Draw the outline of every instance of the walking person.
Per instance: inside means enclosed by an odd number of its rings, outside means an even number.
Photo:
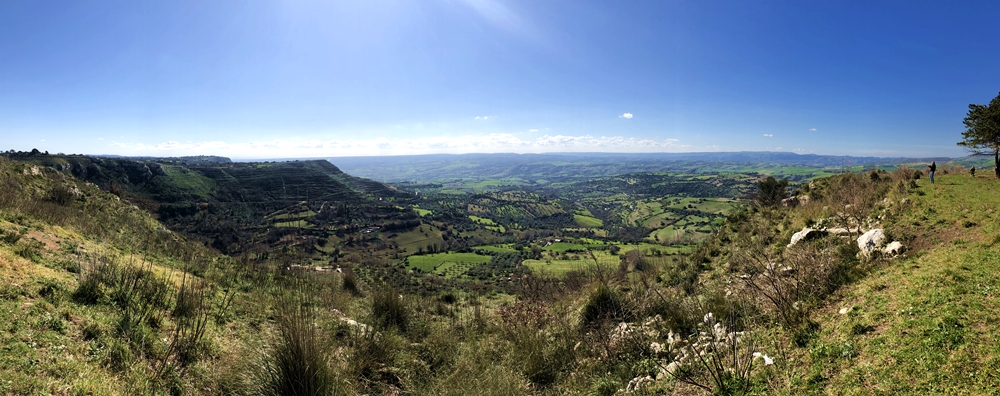
[[[975,178],[975,174],[976,170],[975,166],[972,166],[970,170],[971,177]]]
[[[934,174],[936,170],[936,164],[934,160],[929,166],[928,164],[929,170],[929,178],[931,183],[934,184]]]

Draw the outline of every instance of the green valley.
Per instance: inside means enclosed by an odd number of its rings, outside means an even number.
[[[992,180],[969,178],[956,163],[931,186],[923,173],[907,167],[798,179],[788,185],[766,182],[761,169],[722,173],[663,171],[529,181],[515,178],[458,182],[441,179],[391,185],[347,175],[326,161],[234,163],[224,159],[131,159],[22,153],[0,159],[0,272],[0,316],[4,316],[0,372],[12,382],[0,383],[2,393],[188,393],[277,394],[281,379],[312,369],[321,394],[612,394],[641,386],[642,394],[791,394],[880,390],[889,393],[981,393],[989,389],[994,363],[990,350],[991,251],[994,241]],[[868,254],[859,234],[878,228],[880,249]],[[699,351],[698,337],[711,339],[717,349]],[[941,372],[934,376],[917,376],[931,365]],[[804,174],[801,165],[787,166],[785,172]],[[704,351],[705,361],[684,358]],[[950,380],[967,372],[971,381]],[[713,378],[715,368],[731,374]]]

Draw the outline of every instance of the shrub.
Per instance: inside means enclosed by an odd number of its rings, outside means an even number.
[[[360,296],[360,290],[358,284],[358,282],[353,272],[348,268],[343,269],[342,282],[342,286],[343,290],[347,291],[356,296]]]
[[[619,268],[619,272],[623,273],[637,271],[644,271],[649,266],[643,254],[638,250],[630,250],[624,254],[620,261]]]
[[[58,306],[62,302],[65,297],[66,292],[66,288],[63,284],[51,279],[44,280],[43,284],[39,291],[39,295],[54,305]]]
[[[758,182],[758,191],[757,202],[764,206],[773,206],[781,203],[782,199],[786,198],[787,192],[788,181],[784,179],[780,180],[780,181],[769,175],[767,178]]]
[[[50,313],[46,313],[38,319],[38,325],[59,333],[64,333],[67,326],[65,322],[57,315],[53,315]]]
[[[410,323],[410,314],[405,301],[395,288],[389,285],[383,285],[380,289],[372,293],[372,315],[375,325],[382,329],[396,328],[401,331],[406,331]]]
[[[622,296],[607,285],[602,284],[593,291],[590,295],[582,310],[581,323],[586,327],[597,327],[606,322],[612,320],[621,320],[626,316],[625,307]]]
[[[561,372],[569,368],[574,359],[573,343],[568,342],[567,334],[553,334],[535,329],[526,329],[522,331],[513,346],[514,356],[522,372],[529,381],[538,386],[548,386],[556,382]]]
[[[188,318],[192,317],[201,309],[204,298],[204,291],[201,289],[196,289],[185,283],[178,292],[171,315],[176,318]]]
[[[113,370],[118,371],[125,371],[134,358],[133,354],[127,343],[115,340],[109,346],[105,361],[106,365]]]
[[[84,340],[95,340],[99,339],[103,336],[105,331],[101,325],[97,322],[92,321],[88,321],[83,324],[81,331]]]
[[[364,332],[362,333],[354,333],[348,344],[351,349],[352,358],[348,363],[347,372],[370,387],[376,384],[391,384],[398,387],[402,382],[398,374],[391,369],[401,345],[396,337],[386,334],[377,334],[373,332]]]
[[[60,184],[50,189],[46,197],[47,200],[56,204],[66,206],[74,202],[76,198],[76,192],[66,185]]]
[[[840,176],[833,181],[830,186],[829,196],[833,204],[838,208],[837,217],[843,226],[850,229],[860,227],[875,206],[885,195],[889,186],[885,184],[876,182],[857,174],[848,173]]]
[[[663,272],[659,275],[658,279],[667,286],[678,286],[686,293],[690,295],[695,293],[700,268],[693,262],[682,256],[670,265],[664,266]]]
[[[15,252],[20,256],[33,262],[40,262],[42,259],[42,250],[45,246],[40,242],[29,238],[26,242],[19,243],[15,249]]]
[[[788,328],[795,328],[808,319],[808,308],[859,275],[853,258],[857,251],[855,245],[838,240],[826,239],[816,243],[800,243],[778,254],[764,246],[745,245],[733,258],[740,265],[745,273],[740,277],[756,300],[771,306],[781,323]]]
[[[314,309],[304,304],[298,304],[292,311],[279,317],[279,339],[270,354],[266,356],[262,369],[259,393],[269,395],[322,395],[331,394],[335,389],[335,378],[329,364],[329,351],[322,344],[322,336],[318,327],[314,325],[315,315]]]
[[[762,358],[762,365],[773,364],[773,360],[758,350],[757,336],[753,331],[754,326],[746,321],[746,308],[743,303],[734,304],[730,301],[728,309],[730,313],[718,319],[712,312],[705,313],[695,332],[689,336],[681,335],[674,341],[661,344],[672,358],[672,362],[657,361],[661,369],[675,379],[702,389],[716,395],[726,395],[747,394],[752,384],[752,375],[756,360]]]
[[[558,317],[550,313],[548,307],[543,303],[522,301],[501,307],[497,312],[500,318],[501,335],[511,344],[512,359],[517,362],[522,373],[535,385],[544,387],[555,383],[561,373],[569,367],[575,358],[574,346],[578,334],[569,330],[569,326],[559,326]]]
[[[613,396],[622,388],[622,384],[618,380],[611,376],[603,376],[596,379],[591,385],[589,394],[596,396]]]
[[[13,245],[17,243],[21,239],[24,234],[23,230],[20,232],[13,230],[0,230],[0,240],[9,245]]]
[[[91,305],[96,304],[106,297],[104,286],[99,278],[93,276],[89,276],[80,281],[77,288],[72,295],[73,300],[79,303]]]

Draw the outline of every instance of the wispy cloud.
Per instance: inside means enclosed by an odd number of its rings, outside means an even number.
[[[377,138],[364,140],[280,140],[233,143],[215,141],[188,143],[169,141],[151,145],[139,144],[114,143],[120,150],[121,154],[134,155],[176,156],[183,155],[221,155],[236,158],[278,158],[377,155],[395,155],[445,153],[481,153],[504,152],[527,153],[556,152],[659,152],[696,150],[694,146],[680,144],[678,139],[653,140],[618,136],[594,136],[546,135],[531,139],[523,139],[511,134],[498,134],[400,139]]]
[[[489,116],[477,116],[473,119],[480,120],[488,120],[489,118]]]
[[[530,129],[529,132],[539,132],[539,130],[537,129]]]
[[[502,1],[496,0],[460,0],[460,2],[465,4],[490,24],[505,31],[510,34],[528,42],[536,44],[543,44],[545,35],[532,23],[528,20],[522,17],[514,10]]]
[[[817,128],[810,128],[809,131],[813,131],[813,132],[817,131]]]
[[[625,113],[622,115],[618,117],[621,118],[631,119],[633,118],[633,114],[631,113]]]
[[[764,137],[769,137],[767,138],[773,137],[773,134],[763,134]]]

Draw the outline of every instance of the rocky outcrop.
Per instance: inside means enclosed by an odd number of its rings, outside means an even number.
[[[835,227],[833,228],[829,228],[825,229],[829,234],[837,236],[849,236],[853,233],[850,229],[841,227]]]
[[[148,181],[153,177],[153,173],[145,163],[132,161],[125,161],[121,164],[125,168],[129,181],[140,183]]]
[[[798,195],[800,196],[795,196],[783,199],[781,202],[784,207],[795,207],[799,205],[803,205],[809,203],[809,196],[803,195]]]
[[[905,249],[902,243],[898,241],[893,241],[883,248],[882,251],[885,255],[890,256],[895,256],[901,254]]]
[[[827,231],[806,227],[800,231],[793,234],[791,238],[790,243],[786,246],[790,247],[800,242],[817,238],[827,235]]]
[[[166,176],[166,173],[163,168],[161,164],[157,163],[151,163],[147,164],[148,168],[154,176]]]
[[[371,326],[357,321],[350,318],[345,315],[340,311],[336,309],[332,309],[333,314],[337,317],[339,321],[345,324],[350,328],[358,332],[359,335],[364,336],[371,334],[374,330]]]
[[[41,168],[37,167],[39,166],[32,166],[24,168],[22,172],[24,175],[33,176],[37,176],[42,174]]]
[[[886,237],[882,229],[876,228],[877,229],[872,229],[860,236],[857,240],[858,246],[861,251],[861,254],[865,257],[870,257],[873,252],[881,249],[885,241]]]

